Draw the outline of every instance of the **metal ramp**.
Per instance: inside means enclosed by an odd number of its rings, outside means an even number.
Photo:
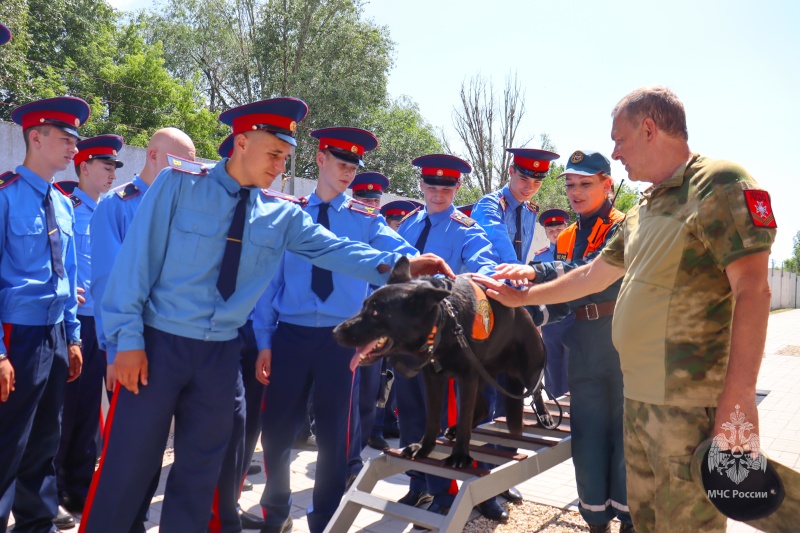
[[[345,533],[349,531],[362,508],[444,533],[457,533],[464,529],[474,506],[551,468],[571,457],[571,438],[569,426],[569,395],[558,399],[564,411],[563,423],[552,431],[538,426],[534,412],[529,408],[525,407],[523,435],[515,436],[508,433],[505,417],[498,418],[473,430],[470,445],[470,454],[474,460],[494,465],[492,469],[472,468],[457,469],[442,466],[443,459],[449,456],[452,443],[440,438],[434,450],[428,458],[415,460],[402,457],[401,450],[392,449],[369,461],[363,468],[342,500],[336,512],[325,530],[326,533]],[[389,500],[373,492],[378,481],[409,470],[413,470],[461,481],[460,488],[448,515],[444,516]],[[519,448],[517,453],[485,447],[485,443]],[[546,405],[554,418],[559,414],[554,403],[549,401]]]

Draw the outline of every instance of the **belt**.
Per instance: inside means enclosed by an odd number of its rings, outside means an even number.
[[[575,320],[579,321],[590,320],[596,320],[603,317],[613,316],[616,300],[611,300],[599,303],[592,303],[575,309]]]

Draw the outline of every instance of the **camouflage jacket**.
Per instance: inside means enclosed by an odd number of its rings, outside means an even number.
[[[712,160],[696,154],[669,179],[645,191],[638,205],[629,211],[621,229],[600,253],[604,261],[626,269],[613,320],[613,341],[620,354],[626,397],[643,402],[691,407],[715,406],[724,384],[729,356],[733,305],[731,288],[724,269],[732,262],[747,255],[769,250],[775,237],[775,222],[767,194],[744,169],[730,162]]]

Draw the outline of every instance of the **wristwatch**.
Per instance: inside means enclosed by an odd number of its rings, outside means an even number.
[[[68,340],[67,343],[68,346],[76,346],[80,348],[83,346],[82,340],[80,339],[76,339],[78,340]]]
[[[6,353],[2,353],[1,355],[0,353],[0,362],[7,359],[8,357]]]

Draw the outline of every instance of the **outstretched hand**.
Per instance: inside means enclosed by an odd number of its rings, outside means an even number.
[[[443,259],[431,253],[426,253],[419,256],[415,257],[409,259],[411,276],[416,277],[428,275],[442,274],[452,279],[455,279],[455,274]]]
[[[509,307],[518,307],[530,304],[527,300],[528,294],[528,290],[520,289],[516,289],[508,285],[501,281],[479,274],[471,274],[473,280],[487,287],[486,294],[490,297]]]
[[[530,265],[516,264],[501,264],[495,267],[495,272],[491,277],[495,279],[503,279],[515,281],[533,281],[536,276],[535,270]]]

